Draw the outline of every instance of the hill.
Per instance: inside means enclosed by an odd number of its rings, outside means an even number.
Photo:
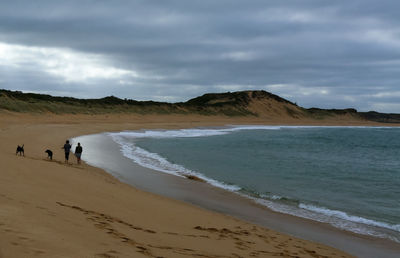
[[[264,91],[247,91],[220,93],[213,93],[207,94],[191,99],[186,102],[174,103],[169,103],[150,101],[138,101],[130,99],[121,99],[113,96],[97,99],[80,99],[69,97],[56,97],[44,94],[24,93],[18,91],[0,90],[0,110],[5,110],[14,112],[37,113],[72,114],[94,114],[117,113],[160,114],[194,114],[207,115],[244,116],[261,117],[259,118],[293,119],[297,120],[304,119],[320,120],[329,119],[340,119],[363,120],[387,123],[400,123],[400,114],[387,114],[375,112],[358,112],[354,109],[324,109],[314,108],[306,109],[301,107],[290,101],[268,92]]]

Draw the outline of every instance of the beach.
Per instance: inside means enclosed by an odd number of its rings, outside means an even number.
[[[148,185],[134,185],[135,179],[131,178],[131,184],[112,172],[112,167],[108,171],[85,164],[77,165],[75,158],[71,157],[70,164],[64,164],[63,145],[65,140],[84,135],[123,130],[188,128],[203,126],[223,126],[229,124],[295,124],[300,122],[275,119],[240,118],[192,115],[72,115],[0,113],[1,164],[0,185],[0,257],[183,257],[192,256],[215,257],[351,257],[350,253],[363,257],[378,257],[395,257],[400,248],[398,244],[344,232],[329,226],[265,210],[259,212],[259,207],[233,196],[203,183],[164,175],[140,173],[143,168],[137,166],[138,174]],[[160,187],[165,192],[149,193],[157,185],[166,181],[193,194],[189,200],[180,198],[179,188],[171,189]],[[349,121],[326,121],[325,125],[352,124],[377,125],[371,122]],[[15,155],[15,146],[25,144],[25,157]],[[265,212],[265,221],[252,220],[252,213]],[[47,148],[54,151],[54,161],[49,161],[44,152]],[[212,201],[217,194],[226,205],[221,207]],[[246,208],[244,214],[231,209],[238,205]],[[121,164],[105,163],[121,170]],[[196,199],[205,188],[207,195]],[[314,121],[300,121],[305,124],[319,124]],[[232,202],[241,203],[230,206]]]

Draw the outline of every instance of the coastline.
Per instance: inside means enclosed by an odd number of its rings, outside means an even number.
[[[337,248],[359,257],[396,257],[400,251],[400,244],[387,239],[357,234],[349,231],[342,230],[328,224],[288,214],[277,212],[259,204],[248,198],[214,186],[210,184],[172,175],[141,166],[130,159],[123,156],[120,152],[120,146],[112,140],[108,133],[103,133],[92,135],[81,136],[73,139],[75,143],[80,142],[92,150],[86,156],[85,161],[89,164],[103,169],[121,181],[139,189],[185,202],[209,210],[221,213],[280,232],[304,239],[320,243]]]
[[[346,254],[336,249],[312,242],[299,239],[235,219],[229,216],[210,211],[167,198],[138,190],[119,181],[102,170],[84,164],[80,166],[63,164],[61,145],[66,139],[76,136],[109,131],[135,130],[145,128],[184,128],[200,126],[219,126],[232,123],[256,123],[265,124],[269,121],[234,120],[226,117],[150,116],[131,115],[73,116],[47,116],[19,114],[0,114],[0,139],[3,144],[0,157],[0,162],[5,165],[5,169],[1,174],[1,217],[0,257],[18,256],[25,255],[46,257],[63,256],[89,256],[128,257],[133,252],[145,256],[165,255],[172,256],[202,255],[206,256],[219,255],[230,257],[234,254],[246,256],[251,253],[258,256],[291,255],[312,256],[316,254],[332,257],[345,257]],[[13,151],[17,144],[25,144],[26,158],[15,156]],[[43,152],[47,147],[55,151],[55,158],[53,162],[47,161]],[[212,245],[214,254],[208,249]]]

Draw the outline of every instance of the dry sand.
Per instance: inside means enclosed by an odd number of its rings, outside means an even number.
[[[5,113],[0,113],[0,257],[185,257],[189,256],[212,257],[269,257],[273,256],[296,257],[350,257],[346,253],[327,246],[296,238],[184,203],[138,190],[117,180],[100,169],[83,164],[75,165],[75,157],[70,157],[74,164],[64,165],[62,146],[67,138],[80,135],[109,131],[146,128],[171,128],[234,124],[300,124],[296,121],[258,120],[221,117],[185,116],[167,115],[163,116],[117,115],[36,115]],[[25,144],[25,157],[15,155],[16,144]],[[56,158],[52,161],[48,161],[44,152],[47,148],[53,150]],[[313,124],[309,120],[301,123]],[[361,124],[354,120],[351,124]]]

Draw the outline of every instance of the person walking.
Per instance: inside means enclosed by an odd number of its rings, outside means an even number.
[[[64,148],[65,156],[65,163],[69,164],[68,163],[70,151],[72,146],[70,144],[68,139],[62,148],[63,150]]]
[[[77,159],[77,164],[80,164],[81,163],[81,159],[82,151],[83,151],[82,147],[80,143],[79,142],[75,149],[75,155]]]

